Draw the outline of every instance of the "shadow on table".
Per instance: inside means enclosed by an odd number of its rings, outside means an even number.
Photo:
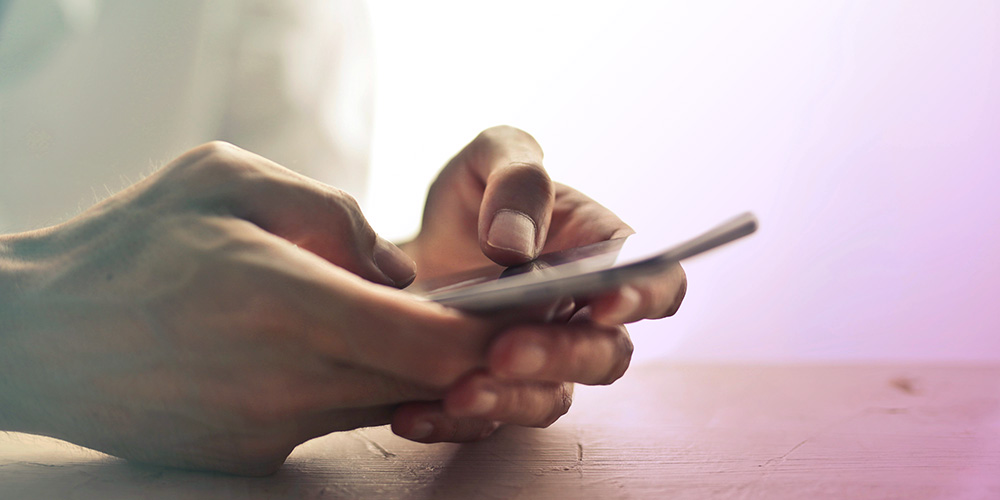
[[[5,464],[0,470],[0,498],[52,498],[97,499],[140,498],[148,499],[171,498],[244,498],[281,497],[297,498],[302,491],[296,486],[298,473],[277,475],[266,478],[252,478],[205,472],[190,471],[129,463],[123,460],[109,458],[102,460],[49,464],[30,462],[17,462]]]
[[[423,445],[402,440],[384,431],[354,431],[355,435],[334,435],[308,444],[307,452],[293,458],[272,477],[253,478],[140,465],[109,457],[56,463],[24,461],[0,464],[0,498],[145,498],[436,498],[513,497],[542,478],[578,478],[579,458],[573,428],[556,427],[544,430],[512,427],[499,429],[495,435],[483,442],[460,445],[451,444]],[[359,444],[366,440],[381,443],[386,453],[374,453]]]

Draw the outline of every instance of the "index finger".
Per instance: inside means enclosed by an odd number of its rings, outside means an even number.
[[[374,282],[400,287],[409,284],[415,277],[414,263],[404,252],[376,234],[365,218],[356,200],[345,192],[301,175],[265,158],[227,143],[217,141],[196,147],[177,159],[148,181],[149,190],[186,205],[194,203],[207,209],[251,222],[262,229],[318,255],[326,260]],[[152,184],[156,178],[164,178],[167,182]]]

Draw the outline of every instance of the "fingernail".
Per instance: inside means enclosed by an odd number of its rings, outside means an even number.
[[[405,437],[412,440],[418,440],[430,436],[434,429],[432,424],[427,421],[419,421],[412,427]]]
[[[614,308],[605,317],[607,323],[618,324],[631,319],[635,312],[640,307],[641,301],[641,296],[637,290],[630,286],[624,286],[619,290],[618,301]]]
[[[415,277],[415,262],[401,249],[379,236],[376,241],[373,254],[374,263],[384,275],[398,287],[404,287],[412,282]]]
[[[498,394],[490,389],[481,389],[476,395],[471,404],[467,410],[470,415],[483,415],[492,411],[495,407],[498,401]]]
[[[515,352],[511,363],[510,370],[514,375],[531,375],[537,373],[545,366],[547,359],[547,354],[545,348],[536,342],[531,342],[517,348]]]
[[[516,252],[530,258],[535,257],[535,239],[536,227],[534,221],[527,215],[518,211],[503,208],[495,213],[487,238],[487,243],[494,248]]]

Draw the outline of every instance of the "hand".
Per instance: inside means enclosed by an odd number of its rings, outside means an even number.
[[[424,442],[474,440],[489,434],[499,422],[545,427],[569,410],[573,382],[607,385],[623,375],[628,365],[633,347],[623,324],[646,318],[659,318],[676,313],[686,289],[685,275],[679,264],[661,274],[588,300],[568,323],[559,325],[521,325],[502,334],[490,345],[489,367],[462,379],[443,401],[402,406],[394,418],[393,427],[399,435]],[[540,254],[631,235],[633,230],[607,209],[572,188],[551,182],[542,165],[542,149],[529,134],[511,127],[493,127],[480,134],[446,165],[430,189],[419,235],[403,247],[416,260],[419,280],[490,264],[514,265],[529,261]]]
[[[233,146],[215,143],[194,149],[149,178],[62,225],[39,231],[0,238],[0,423],[3,429],[53,436],[128,459],[159,464],[261,475],[275,470],[299,442],[334,431],[387,423],[396,404],[404,401],[441,399],[461,375],[485,365],[486,344],[498,327],[387,287],[404,285],[413,279],[413,264],[403,252],[374,234],[351,197]]]

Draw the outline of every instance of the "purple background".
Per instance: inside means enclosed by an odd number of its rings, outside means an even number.
[[[1000,360],[1000,70],[1000,4],[993,2],[887,2],[682,3],[636,2],[618,7],[582,2],[570,12],[562,2],[513,2],[502,10],[447,2],[418,7],[372,5],[378,67],[374,184],[366,207],[376,228],[399,238],[415,231],[423,192],[411,186],[427,184],[438,167],[481,128],[504,121],[532,131],[546,149],[546,163],[554,178],[578,187],[613,209],[642,233],[660,234],[666,245],[746,209],[755,210],[763,226],[754,238],[688,264],[689,298],[675,318],[633,326],[639,360],[662,357],[763,360],[867,359]]]

